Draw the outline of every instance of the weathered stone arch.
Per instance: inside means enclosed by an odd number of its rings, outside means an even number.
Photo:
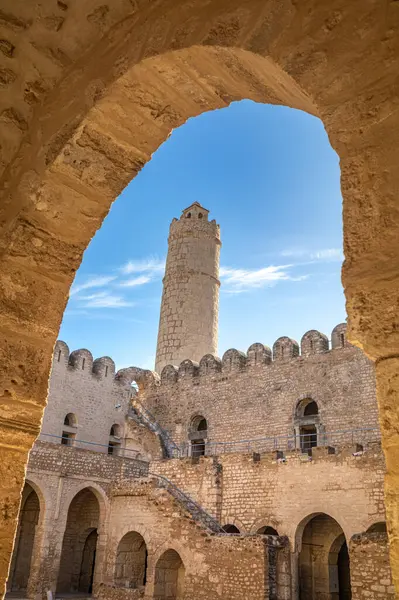
[[[190,117],[246,97],[261,102],[283,103],[322,117],[332,144],[340,156],[344,205],[344,239],[345,261],[343,274],[349,317],[349,338],[377,362],[377,385],[387,466],[387,515],[392,533],[391,548],[394,576],[399,580],[399,526],[395,514],[399,493],[399,479],[395,468],[398,444],[396,420],[391,418],[399,391],[397,285],[399,216],[397,211],[399,120],[396,85],[399,58],[398,13],[395,4],[324,2],[282,3],[278,0],[218,0],[205,7],[200,0],[161,0],[156,6],[117,0],[110,5],[80,2],[58,3],[43,1],[39,19],[34,3],[5,3],[3,20],[4,36],[0,59],[6,74],[0,109],[1,157],[3,201],[1,207],[1,310],[3,334],[2,376],[4,461],[14,465],[12,477],[3,481],[4,501],[12,504],[11,517],[0,524],[4,531],[4,557],[11,552],[27,453],[38,432],[46,394],[51,355],[69,287],[84,250],[116,196],[145,163],[170,132]],[[0,580],[4,583],[6,561],[2,561]],[[361,26],[361,36],[353,34]]]

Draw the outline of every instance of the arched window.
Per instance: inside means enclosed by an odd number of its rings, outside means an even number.
[[[108,455],[118,455],[121,447],[121,428],[119,424],[115,424],[111,426],[110,431],[108,443]]]
[[[223,526],[223,530],[227,533],[232,534],[240,534],[240,530],[233,524],[227,524]]]
[[[305,407],[303,413],[304,416],[308,416],[317,415],[318,413],[318,407],[316,402],[314,401],[310,401]]]
[[[196,458],[205,455],[205,448],[207,436],[207,432],[208,428],[207,421],[202,415],[196,415],[192,420],[189,433],[189,438],[191,442],[191,457]]]
[[[259,529],[258,528],[257,534],[264,535],[270,535],[277,536],[279,535],[277,531],[277,530],[270,526],[264,526]]]
[[[377,522],[372,525],[367,529],[367,533],[387,533],[387,531],[386,522]]]
[[[319,409],[316,401],[311,398],[304,398],[297,403],[295,414],[295,419],[294,426],[299,445],[303,452],[311,454],[311,448],[318,446]]]
[[[68,413],[64,419],[62,435],[61,440],[62,445],[72,446],[74,440],[76,436],[77,428],[77,420],[76,415],[72,413]]]

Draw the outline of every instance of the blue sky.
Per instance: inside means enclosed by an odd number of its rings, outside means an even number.
[[[76,276],[59,335],[73,349],[87,347],[95,357],[110,355],[119,368],[131,365],[153,368],[155,353],[164,261],[166,256],[168,228],[173,217],[179,217],[182,209],[197,200],[211,211],[210,219],[215,218],[221,227],[221,282],[219,332],[219,355],[232,346],[245,352],[251,343],[259,341],[271,346],[278,337],[286,335],[298,340],[309,329],[318,329],[329,336],[333,327],[346,318],[340,271],[342,259],[342,201],[340,189],[338,157],[332,149],[321,121],[301,111],[244,101],[190,120],[174,132],[116,201],[102,227],[86,250],[82,264]]]

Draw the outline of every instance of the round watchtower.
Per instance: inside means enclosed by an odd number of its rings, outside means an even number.
[[[179,365],[185,358],[198,362],[205,354],[217,352],[219,289],[220,227],[214,220],[208,221],[208,210],[196,202],[183,211],[179,220],[175,219],[171,222],[168,243],[168,252],[165,273],[159,326],[155,369],[159,374],[165,365],[170,364]]]

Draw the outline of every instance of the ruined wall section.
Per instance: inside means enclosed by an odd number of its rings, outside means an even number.
[[[322,431],[335,432],[369,427],[377,429],[372,433],[374,439],[379,437],[378,413],[377,409],[374,366],[361,350],[350,345],[345,339],[345,325],[341,324],[332,331],[332,349],[325,336],[316,331],[307,332],[302,339],[300,355],[298,343],[288,338],[281,338],[274,343],[273,352],[261,344],[253,344],[245,354],[233,349],[226,352],[221,360],[212,355],[205,355],[198,364],[186,359],[177,367],[168,364],[162,371],[160,385],[149,386],[141,396],[141,402],[150,409],[160,423],[177,443],[188,443],[191,424],[195,416],[201,415],[207,419],[207,442],[229,442],[267,436],[285,436],[293,434],[296,407],[301,400],[308,398],[316,402],[319,410],[318,419]],[[213,451],[217,453],[224,451],[220,447]]]
[[[128,531],[136,531],[143,536],[148,552],[148,560],[146,596],[152,597],[154,588],[156,564],[160,556],[168,549],[173,549],[179,553],[185,568],[183,600],[195,598],[206,600],[210,598],[229,598],[229,600],[261,600],[268,596],[268,555],[264,539],[257,537],[244,537],[211,535],[192,521],[177,502],[164,490],[126,482],[117,489],[112,500],[110,513],[107,564],[104,583],[109,586],[113,584],[115,557],[118,543]],[[115,589],[108,595],[104,589],[101,593],[102,598],[111,599],[124,598]]]
[[[281,460],[276,452],[257,455],[232,453],[215,457],[201,457],[194,465],[192,459],[183,459],[155,462],[150,465],[150,471],[159,473],[168,478],[192,497],[209,512],[217,515],[222,526],[229,523],[237,526],[241,533],[256,533],[262,526],[270,526],[276,529],[280,535],[287,535],[294,546],[296,529],[302,520],[311,513],[323,512],[338,520],[348,539],[355,533],[366,530],[373,522],[385,521],[383,482],[385,468],[383,455],[379,444],[369,444],[362,454],[357,455],[353,447],[338,447],[335,454],[328,454],[328,448],[314,449],[313,458],[295,451]]]
[[[395,594],[389,562],[389,550],[387,533],[364,533],[353,536],[349,545],[352,594],[352,600],[368,600],[371,598],[374,600],[395,600]]]
[[[171,223],[168,241],[168,252],[164,278],[157,347],[155,369],[159,374],[166,364],[178,364],[186,358],[197,361],[206,353],[217,351],[219,292],[219,279],[220,229],[214,220],[208,222],[208,211],[195,202],[191,207],[186,209],[179,220],[175,219]]]

